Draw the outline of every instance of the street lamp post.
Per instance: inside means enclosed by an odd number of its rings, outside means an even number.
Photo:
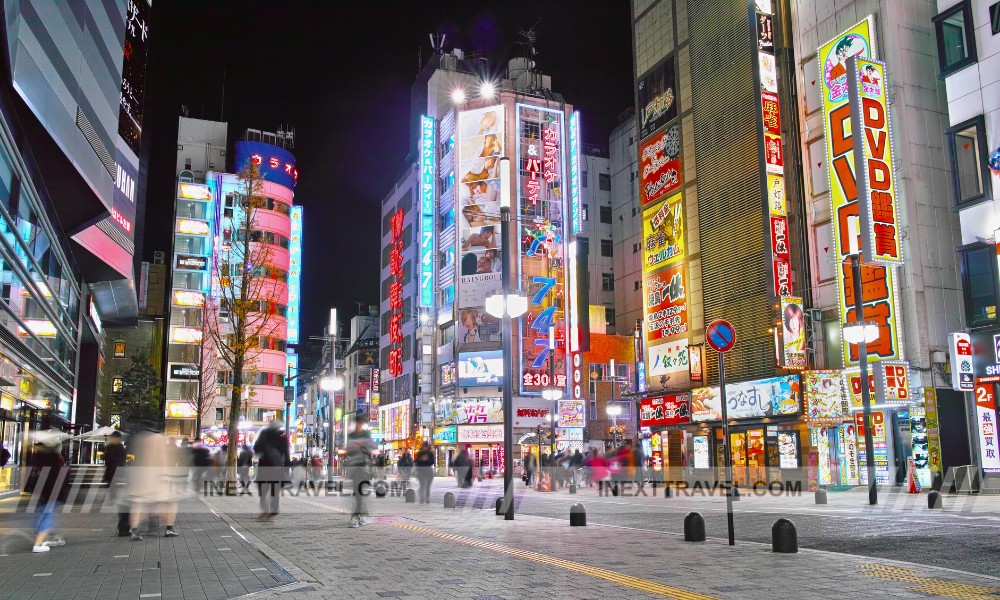
[[[621,408],[618,404],[609,404],[606,409],[606,414],[612,417],[613,423],[613,427],[612,442],[613,446],[617,447],[617,418],[621,413]]]
[[[874,447],[871,416],[871,404],[868,379],[868,365],[866,344],[877,339],[879,334],[877,324],[864,322],[862,290],[861,257],[859,253],[851,255],[851,263],[855,302],[855,321],[851,326],[844,325],[843,334],[849,343],[857,344],[860,368],[862,403],[863,410],[866,468],[869,490],[869,505],[877,504],[876,468],[874,462]]]
[[[344,385],[344,380],[340,377],[325,377],[320,382],[320,386],[327,394],[327,406],[326,415],[328,424],[327,431],[327,483],[331,484],[333,480],[333,466],[334,444],[333,438],[335,417],[331,409],[330,392],[334,392],[333,397],[335,401],[335,393],[343,389]]]

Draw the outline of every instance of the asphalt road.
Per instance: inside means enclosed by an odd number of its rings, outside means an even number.
[[[870,508],[863,492],[830,493],[830,505],[815,506],[812,494],[805,493],[799,497],[744,497],[734,504],[735,537],[738,542],[771,543],[771,526],[777,518],[790,518],[796,525],[800,547],[819,550],[904,561],[1000,577],[1000,516],[991,507],[1000,506],[1000,498],[978,499],[972,510],[959,508],[962,499],[945,498],[949,511],[926,510],[926,497],[883,493],[880,506]],[[585,490],[575,496],[563,491],[547,493],[526,491],[518,481],[517,511],[531,515],[568,520],[570,505],[578,501],[585,505],[589,524],[641,529],[683,534],[683,517],[692,510],[704,515],[708,537],[727,539],[726,506],[723,497],[674,495],[666,499],[662,489],[644,491],[646,495],[629,489],[629,495],[597,497],[596,490]],[[449,479],[438,478],[433,489],[434,502],[440,503],[448,490],[456,493],[459,507],[493,512],[495,499],[502,495],[500,480],[488,480],[468,490],[458,490]]]

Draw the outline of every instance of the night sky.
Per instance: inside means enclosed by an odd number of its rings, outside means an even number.
[[[492,72],[500,74],[508,58],[520,55],[518,30],[535,29],[538,69],[552,77],[553,89],[582,111],[583,142],[605,145],[620,113],[632,105],[632,62],[628,0],[471,2],[348,0],[329,2],[184,1],[158,0],[153,6],[144,131],[151,143],[144,258],[156,250],[170,251],[177,122],[183,104],[193,118],[229,121],[230,146],[248,127],[272,132],[282,125],[296,128],[296,154],[299,177],[294,203],[304,206],[304,229],[301,338],[320,334],[332,305],[347,317],[357,313],[356,302],[378,303],[380,202],[403,169],[408,150],[410,89],[418,71],[418,49],[426,62],[431,52],[428,33],[447,33],[446,52],[456,47],[488,57]]]

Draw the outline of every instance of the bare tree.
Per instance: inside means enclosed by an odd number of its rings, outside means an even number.
[[[270,308],[279,301],[279,284],[285,281],[286,273],[272,266],[272,252],[268,243],[261,243],[256,223],[257,211],[264,206],[263,179],[257,164],[250,160],[239,170],[237,190],[232,215],[223,217],[222,246],[216,256],[215,272],[220,308],[206,328],[211,336],[219,359],[231,374],[226,388],[229,393],[228,443],[226,460],[227,472],[227,493],[231,485],[235,490],[237,446],[240,416],[252,399],[257,370],[256,361],[262,350],[261,341],[271,337],[277,330],[277,321],[269,316]]]
[[[203,419],[207,417],[216,406],[216,396],[218,392],[217,377],[221,362],[215,341],[210,328],[218,325],[218,307],[212,300],[207,299],[203,308],[202,331],[202,340],[199,357],[199,384],[190,401],[196,413],[196,436],[201,437]]]

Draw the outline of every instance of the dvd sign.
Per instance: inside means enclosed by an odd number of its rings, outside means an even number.
[[[200,376],[200,371],[198,367],[194,365],[170,363],[169,366],[169,380],[197,380]]]

